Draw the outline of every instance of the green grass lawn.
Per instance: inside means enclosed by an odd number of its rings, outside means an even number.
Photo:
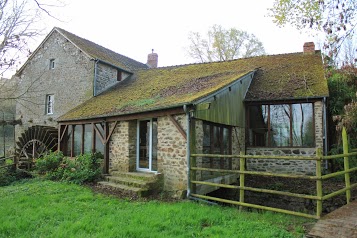
[[[30,180],[9,186],[0,188],[0,237],[116,237],[250,237],[302,237],[302,224],[311,220],[286,215],[271,213],[259,213],[239,212],[237,208],[216,206],[211,206],[190,201],[168,203],[157,201],[132,201],[110,197],[99,194],[95,194],[88,188],[76,185],[48,181]]]

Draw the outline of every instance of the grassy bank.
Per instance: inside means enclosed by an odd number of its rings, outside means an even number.
[[[275,213],[259,213],[238,212],[237,208],[210,206],[187,201],[172,203],[153,201],[148,202],[132,201],[110,197],[93,193],[90,189],[76,185],[46,181],[34,180],[0,188],[0,237],[301,237],[303,230],[301,224],[308,221],[304,219]]]

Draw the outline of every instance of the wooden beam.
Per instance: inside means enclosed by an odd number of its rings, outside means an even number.
[[[92,133],[91,131],[92,135],[92,143],[91,141],[92,145],[92,153],[95,153],[96,149],[96,133],[94,127],[94,123],[91,123],[92,128],[91,126]]]
[[[118,121],[115,121],[114,127],[111,129],[106,139],[106,143],[108,143],[109,140],[117,125]]]
[[[109,143],[104,143],[104,163],[103,168],[104,166],[103,170],[104,174],[108,174],[109,172]],[[104,125],[104,130],[105,136],[107,139],[109,132],[109,126],[108,122],[105,122]]]
[[[94,126],[94,128],[97,133],[97,136],[98,134],[101,141],[103,144],[104,146],[106,141],[104,137],[95,124],[93,124]]]
[[[122,121],[133,120],[151,118],[159,117],[168,115],[183,114],[185,113],[183,109],[183,107],[178,107],[174,108],[171,108],[153,111],[143,112],[130,114],[114,116],[99,116],[95,118],[89,119],[72,120],[64,121],[59,122],[64,125],[67,124],[77,125],[78,124],[84,124],[97,123],[105,121],[109,122]]]
[[[58,142],[62,142],[64,136],[67,130],[68,126],[69,125],[65,125],[65,127],[62,134],[60,136],[60,141]],[[59,128],[63,127],[61,126],[63,125],[59,125]],[[60,130],[59,131],[60,133]]]
[[[182,135],[183,136],[186,141],[187,139],[187,135],[183,128],[181,126],[175,119],[172,115],[168,115],[168,116],[171,121]]]

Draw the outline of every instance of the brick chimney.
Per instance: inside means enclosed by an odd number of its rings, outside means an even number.
[[[152,53],[148,54],[147,65],[151,68],[157,68],[158,62],[158,54],[156,53],[154,53],[154,49],[152,49]]]
[[[315,46],[314,42],[305,42],[303,46],[303,53],[315,53]]]

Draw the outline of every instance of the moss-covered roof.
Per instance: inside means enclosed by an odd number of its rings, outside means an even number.
[[[98,59],[111,64],[115,66],[130,72],[134,70],[144,68],[148,68],[147,65],[115,52],[88,40],[80,37],[74,34],[60,28],[56,27],[54,29],[58,31],[79,48],[90,56],[94,58],[94,59]]]
[[[327,82],[324,77],[321,55],[318,51],[316,54],[306,54],[298,53],[255,57],[224,62],[218,62],[177,66],[153,69],[137,70],[133,76],[121,82],[106,92],[85,102],[58,119],[60,121],[87,119],[136,113],[180,106],[194,102],[213,93],[252,71],[257,70],[252,83],[246,96],[246,100],[265,100],[296,99],[328,96]]]
[[[259,68],[256,73],[245,98],[246,101],[263,101],[278,100],[301,99],[319,97],[324,97],[329,95],[327,80],[325,79],[322,59],[320,51],[316,51],[315,54],[294,53],[252,58],[244,60],[246,64],[254,64]]]

